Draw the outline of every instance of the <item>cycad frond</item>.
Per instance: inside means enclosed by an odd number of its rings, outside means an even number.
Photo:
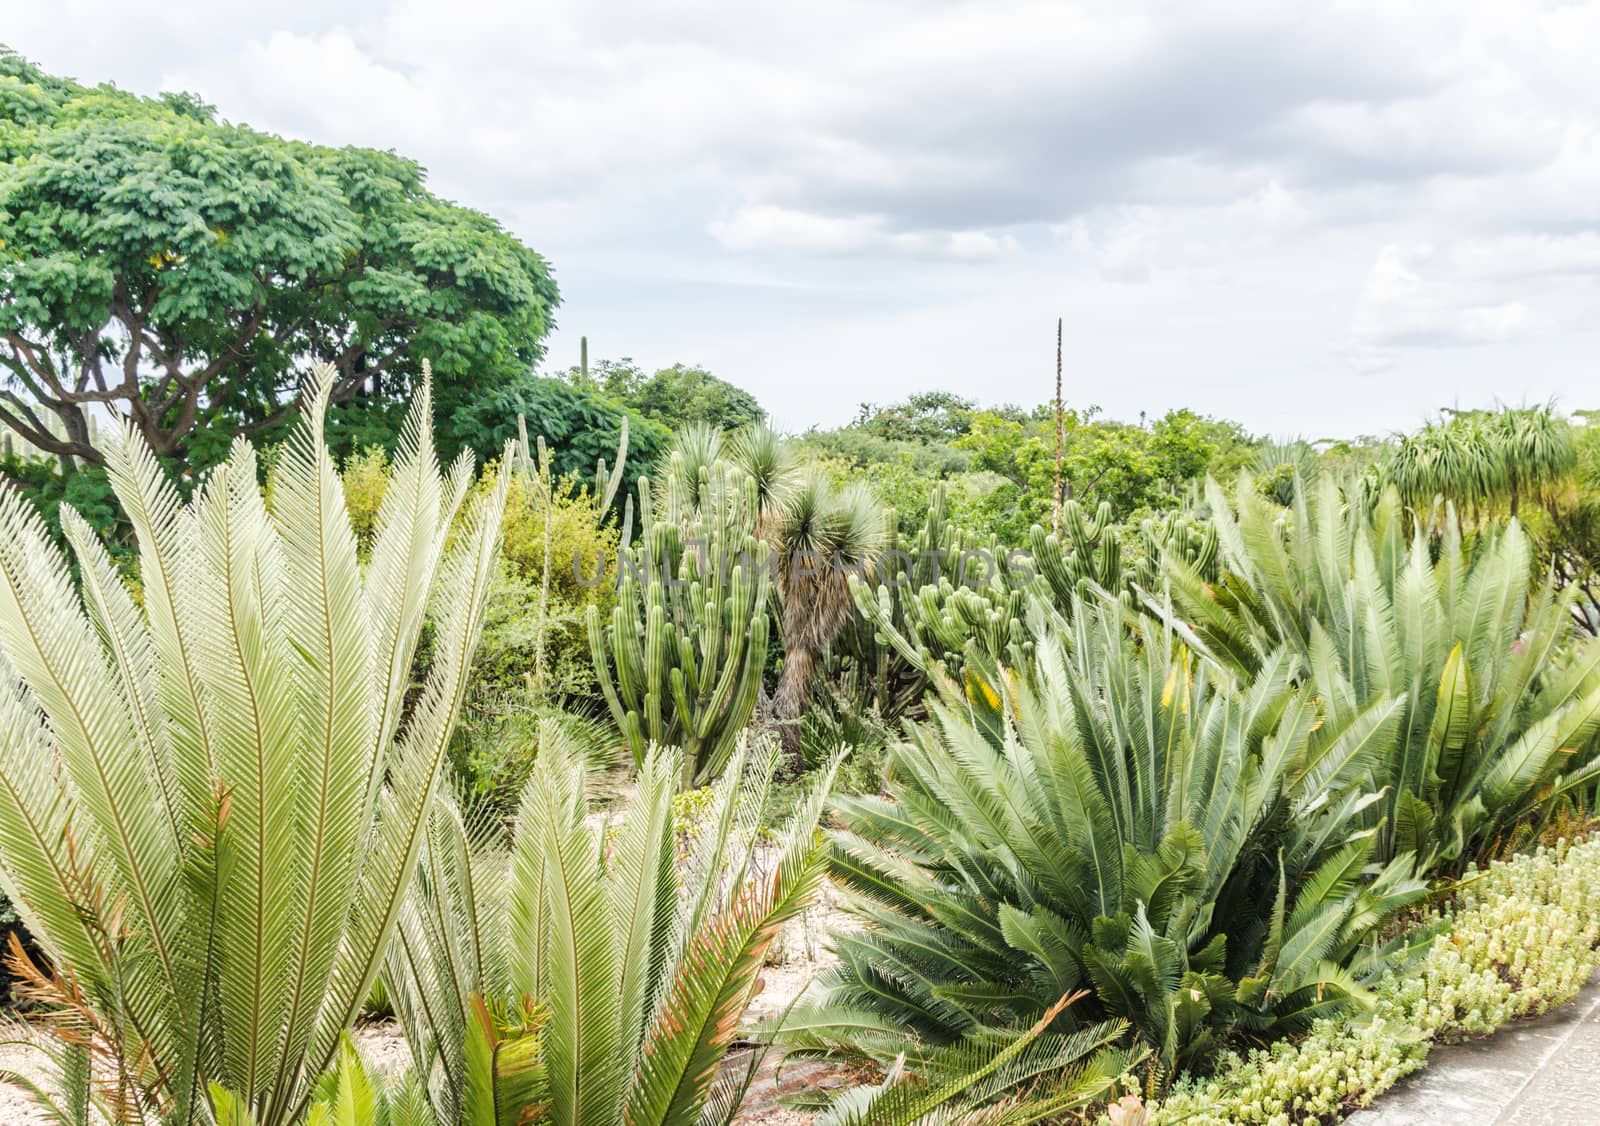
[[[62,522],[82,577],[82,602],[40,523],[12,492],[0,497],[0,712],[0,876],[58,973],[75,982],[97,1017],[95,1047],[118,1062],[140,1104],[183,1126],[202,1119],[208,1084],[233,1092],[216,1110],[267,1126],[295,1121],[370,985],[395,923],[417,854],[478,631],[497,541],[504,482],[482,494],[462,529],[450,527],[471,470],[464,462],[447,485],[433,462],[426,390],[414,405],[368,569],[361,571],[338,477],[322,441],[332,369],[318,368],[307,391],[307,411],[278,464],[271,512],[262,498],[253,449],[239,441],[189,504],[181,502],[149,451],[127,426],[107,450],[108,474],[137,535],[144,598],[136,603],[81,520],[68,510]],[[420,699],[400,732],[413,656],[430,596],[441,645]]]

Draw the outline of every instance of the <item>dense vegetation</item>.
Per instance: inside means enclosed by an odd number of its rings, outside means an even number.
[[[863,407],[848,427],[783,436],[749,393],[693,364],[646,373],[627,359],[533,374],[557,294],[541,259],[486,219],[432,198],[417,167],[391,154],[319,150],[217,122],[207,106],[84,88],[0,55],[0,267],[12,429],[0,494],[0,883],[20,924],[7,963],[47,1068],[22,1076],[54,1122],[355,1126],[732,1122],[773,1052],[840,1065],[846,1078],[797,1099],[824,1124],[1054,1120],[1318,1123],[1373,1097],[1444,1036],[1482,1032],[1571,995],[1600,958],[1592,840],[1600,765],[1600,430],[1549,406],[1454,412],[1390,439],[1273,443],[1189,409],[1121,423],[1083,406],[989,407],[941,391]],[[848,916],[810,990],[760,1026],[745,1021],[773,952],[827,886]],[[347,1033],[379,996],[405,1033],[410,1069],[371,1069]],[[89,400],[118,405],[117,424],[89,427]],[[100,394],[96,364],[136,373]]]

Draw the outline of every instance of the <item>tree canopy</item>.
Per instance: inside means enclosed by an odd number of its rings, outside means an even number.
[[[576,388],[598,391],[675,431],[693,423],[703,423],[724,431],[739,429],[765,421],[766,413],[755,396],[699,366],[678,363],[648,375],[628,356],[618,360],[600,360],[591,368],[571,366],[562,377]]]
[[[489,452],[474,427],[484,411],[514,401],[531,378],[560,295],[545,260],[488,217],[428,192],[421,165],[391,152],[306,145],[219,120],[214,109],[190,95],[142,98],[107,86],[89,88],[49,75],[0,47],[0,421],[40,451],[99,464],[90,433],[96,409],[127,413],[157,455],[199,468],[219,460],[240,430],[271,442],[287,430],[308,361],[334,365],[335,445],[344,449],[392,441],[424,359],[433,363],[444,453],[467,447]]]

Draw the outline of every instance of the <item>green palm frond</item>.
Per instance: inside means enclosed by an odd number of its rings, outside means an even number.
[[[550,727],[509,846],[474,842],[448,798],[442,797],[385,977],[416,1059],[441,1075],[431,1097],[440,1123],[467,1123],[473,1067],[472,1024],[484,1025],[483,1013],[509,1012],[531,1000],[539,1014],[537,1038],[528,1040],[547,1099],[542,1122],[675,1124],[729,1116],[743,1087],[721,1071],[759,981],[767,950],[784,924],[807,907],[825,871],[826,842],[817,828],[834,770],[822,770],[789,820],[766,841],[776,749],[739,749],[713,791],[707,813],[692,826],[678,823],[673,804],[680,769],[678,752],[654,749],[641,766],[637,787],[617,825],[596,825],[588,810],[583,767],[559,745]],[[505,1078],[495,1082],[499,1106],[517,1103]],[[474,951],[503,950],[505,957],[478,963]],[[689,860],[680,860],[680,841],[692,837]]]
[[[1366,806],[1358,825],[1378,832],[1378,856],[1385,861],[1417,848],[1424,866],[1458,867],[1526,815],[1566,793],[1569,780],[1588,771],[1600,751],[1594,708],[1600,704],[1600,649],[1591,640],[1555,661],[1567,635],[1569,597],[1538,577],[1529,538],[1516,521],[1466,542],[1452,510],[1445,509],[1433,538],[1421,519],[1409,533],[1402,533],[1399,495],[1392,490],[1371,507],[1326,476],[1296,502],[1292,520],[1275,518],[1247,479],[1231,498],[1213,484],[1207,486],[1219,528],[1221,582],[1202,585],[1179,563],[1170,563],[1165,597],[1146,599],[1149,610],[1232,676],[1252,673],[1265,653],[1284,650],[1318,691],[1334,720],[1347,725],[1355,714],[1370,716],[1340,744],[1321,744],[1331,758],[1305,766],[1309,783],[1361,780],[1379,799]]]
[[[1030,1025],[1066,990],[1088,987],[1090,994],[1055,1021],[1058,1032],[1121,1019],[1164,1076],[1205,1059],[1241,1024],[1266,1035],[1299,1019],[1275,999],[1316,983],[1338,984],[1320,968],[1356,959],[1362,942],[1423,892],[1406,863],[1367,871],[1343,850],[1370,811],[1369,775],[1393,741],[1399,706],[1390,700],[1339,717],[1297,677],[1292,649],[1266,647],[1250,679],[1222,676],[1158,627],[1133,632],[1121,601],[1079,605],[1039,641],[1031,668],[1013,672],[973,654],[967,686],[948,685],[926,724],[909,724],[889,770],[889,797],[841,797],[831,862],[834,879],[864,927],[835,936],[841,963],[823,975],[821,999],[795,1014],[795,1046],[852,1051],[886,1068],[909,1042],[942,1046]],[[1326,1004],[1358,1006],[1355,991],[1338,991]]]
[[[14,493],[0,499],[0,713],[0,878],[50,960],[62,1001],[91,1023],[96,1049],[117,1064],[118,1099],[176,1124],[200,1121],[211,1084],[232,1092],[224,1113],[268,1126],[295,1121],[367,992],[392,932],[421,840],[480,625],[498,537],[504,482],[480,495],[462,528],[453,527],[472,469],[464,462],[444,482],[432,454],[427,387],[412,406],[368,568],[360,568],[341,486],[323,440],[332,369],[318,368],[307,391],[307,410],[278,462],[272,510],[262,500],[254,451],[241,441],[185,504],[130,427],[107,448],[108,475],[137,536],[143,598],[136,602],[84,522],[68,509],[62,523],[82,582],[76,584],[38,519]],[[421,696],[401,730],[413,658],[430,598],[440,646]]]

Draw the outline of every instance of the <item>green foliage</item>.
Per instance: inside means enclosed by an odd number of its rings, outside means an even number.
[[[382,446],[371,446],[345,459],[341,466],[340,477],[346,508],[362,559],[369,557],[390,480],[391,467],[387,451]]]
[[[890,441],[927,444],[952,442],[966,434],[972,423],[977,403],[949,392],[929,391],[912,393],[904,402],[886,406],[864,403],[859,407],[854,427],[866,433]],[[1009,414],[1020,414],[1013,409]]]
[[[821,1111],[814,1120],[820,1126],[911,1126],[916,1123],[971,1122],[1015,1124],[1061,1121],[1064,1115],[1102,1099],[1136,1058],[1109,1046],[1125,1029],[1113,1021],[1065,1037],[1048,1032],[1059,1016],[1083,995],[1073,993],[1062,998],[1022,1035],[974,1038],[960,1044],[917,1051],[914,1058],[900,1052],[880,1085],[808,1092],[788,1101],[793,1107]],[[818,1054],[837,1049],[824,1029],[820,1034],[795,1030],[788,1039],[799,1046],[792,1054]]]
[[[1169,604],[1152,600],[1151,607],[1218,664],[1240,676],[1251,676],[1287,650],[1340,722],[1389,701],[1398,714],[1385,749],[1367,769],[1368,787],[1379,795],[1364,823],[1379,830],[1379,854],[1385,858],[1415,851],[1427,866],[1480,857],[1519,820],[1600,776],[1600,641],[1565,654],[1571,595],[1537,583],[1529,541],[1517,522],[1465,544],[1452,510],[1445,512],[1438,542],[1430,542],[1420,521],[1408,536],[1398,497],[1391,489],[1373,511],[1348,500],[1327,476],[1312,489],[1296,487],[1294,506],[1286,513],[1269,504],[1246,477],[1231,498],[1209,482],[1208,498],[1220,545],[1221,581],[1207,582],[1179,560],[1168,559]]]
[[[596,604],[586,610],[591,658],[610,712],[640,764],[652,745],[681,747],[687,787],[719,777],[754,710],[766,655],[770,584],[768,548],[756,539],[758,511],[755,481],[722,462],[701,469],[691,492],[679,485],[685,476],[683,452],[674,451],[664,476],[666,487],[658,501],[652,499],[649,481],[640,481],[641,532],[637,543],[622,552],[616,604],[607,618]]]
[[[1085,412],[1067,411],[1062,468],[1065,495],[1096,506],[1109,502],[1116,517],[1124,521],[1179,505],[1185,484],[1211,467],[1234,467],[1254,448],[1247,435],[1235,424],[1206,418],[1188,410],[1173,410],[1147,428],[1099,419],[1094,408]],[[1021,544],[1033,524],[1048,526],[1052,523],[1055,468],[1053,418],[1024,420],[992,412],[975,413],[969,431],[955,444],[973,455],[973,468],[993,472],[1009,483],[989,494],[979,506],[980,520],[1005,542]]]
[[[723,431],[736,430],[759,424],[765,420],[766,412],[752,395],[699,367],[676,364],[657,372],[642,384],[628,399],[630,405],[645,416],[676,430],[689,423],[705,423]]]
[[[1214,573],[1217,545],[1214,528],[1177,513],[1145,518],[1134,529],[1114,527],[1109,504],[1102,503],[1091,518],[1074,500],[1064,503],[1061,537],[1034,525],[1028,536],[1031,551],[1006,551],[994,537],[983,538],[948,522],[942,485],[927,510],[923,528],[905,550],[891,545],[876,581],[854,583],[857,616],[841,647],[848,671],[860,682],[863,670],[872,669],[871,689],[885,714],[902,715],[919,696],[928,678],[961,676],[971,649],[1015,668],[1030,662],[1040,607],[1069,618],[1079,598],[1101,591],[1131,600],[1133,591],[1158,585],[1162,559],[1171,554],[1206,576]]]
[[[1314,448],[1301,439],[1285,442],[1266,442],[1257,450],[1253,468],[1257,489],[1262,495],[1285,507],[1293,504],[1297,487],[1314,484],[1321,471],[1321,462]],[[1220,480],[1230,480],[1229,476],[1218,473],[1211,475]]]
[[[589,653],[586,620],[589,606],[608,611],[615,601],[614,567],[620,536],[607,511],[625,475],[629,433],[625,424],[613,460],[597,462],[592,492],[573,477],[555,478],[550,451],[541,439],[531,445],[522,426],[504,510],[501,569],[491,590],[485,628],[451,754],[459,782],[478,800],[493,806],[515,801],[531,767],[537,727],[545,716],[592,705],[600,695]],[[601,738],[592,738],[593,758],[609,759]]]
[[[1533,497],[1573,469],[1576,459],[1571,425],[1550,406],[1531,408],[1504,408],[1494,411],[1456,411],[1398,442],[1385,467],[1386,474],[1410,504],[1426,507],[1437,495],[1473,508],[1506,500],[1514,517],[1522,499]]]
[[[1424,895],[1408,858],[1369,870],[1374,834],[1357,830],[1356,816],[1371,797],[1347,786],[1394,718],[1389,705],[1344,720],[1293,679],[1287,654],[1242,685],[1216,680],[1160,632],[1133,641],[1124,611],[1115,602],[1103,609],[1077,608],[1069,637],[1042,640],[1030,679],[975,662],[963,686],[946,683],[928,724],[913,724],[893,753],[887,797],[841,798],[833,871],[866,929],[836,935],[841,964],[824,976],[824,1008],[807,1019],[949,1044],[980,1030],[1026,1027],[1064,993],[1084,987],[1093,994],[1056,1021],[1066,1031],[1112,1017],[1130,1022],[1133,1041],[1153,1053],[1158,1076],[1201,1063],[1237,1030],[1264,1037],[1306,1027],[1322,1014],[1361,1011],[1367,999],[1359,980],[1384,962],[1370,941],[1389,918]]]
[[[884,683],[879,695],[899,714],[907,711],[913,701],[891,688],[906,682],[919,698],[929,682],[944,676],[959,677],[971,653],[978,652],[1016,667],[1023,665],[1031,658],[1033,642],[1027,619],[1027,591],[1038,575],[1024,559],[1013,569],[1014,556],[1004,552],[995,538],[982,539],[945,521],[942,492],[929,512],[922,531],[908,549],[887,553],[875,582],[858,578],[851,584],[859,623],[848,636],[862,667],[874,667],[873,676]]]
[[[509,570],[520,579],[541,581],[548,558],[553,593],[576,607],[608,600],[614,583],[619,534],[597,496],[573,474],[549,482],[548,503],[538,481],[520,473],[513,476],[507,495],[502,555]]]
[[[833,646],[835,678],[848,685],[856,699],[871,699],[879,714],[895,720],[920,705],[929,685],[928,662],[935,659],[928,621],[938,610],[921,602],[923,590],[934,587],[938,596],[950,597],[939,584],[963,556],[969,540],[947,517],[947,492],[942,483],[935,486],[914,537],[904,538],[892,527],[873,581],[859,579],[851,585],[858,612],[851,616]],[[952,652],[939,637],[938,660]],[[964,635],[954,651],[964,649]]]
[[[598,391],[576,388],[555,378],[534,378],[515,389],[516,394],[485,402],[476,412],[474,424],[500,442],[518,438],[518,418],[524,420],[527,435],[543,439],[550,451],[552,473],[557,479],[573,476],[582,481],[594,473],[597,463],[615,461],[625,420],[627,424],[627,456],[636,470],[627,477],[631,487],[665,451],[672,437],[667,428],[624,408]]]
[[[1600,965],[1600,843],[1593,839],[1574,845],[1563,844],[1498,865],[1465,884],[1452,914],[1428,927],[1449,929],[1434,939],[1425,957],[1405,974],[1385,977],[1376,987],[1373,1015],[1363,1020],[1320,1019],[1306,1038],[1225,1058],[1214,1077],[1183,1082],[1168,1100],[1150,1108],[1149,1126],[1250,1126],[1312,1126],[1337,1122],[1349,1109],[1366,1105],[1405,1075],[1423,1066],[1431,1044],[1490,1032],[1518,1018],[1547,1011],[1575,996]]]
[[[329,361],[338,372],[331,398],[344,406],[330,425],[329,440],[341,452],[394,444],[426,357],[434,363],[439,437],[447,456],[464,447],[491,455],[504,437],[484,422],[511,416],[526,393],[559,295],[545,261],[485,215],[443,201],[425,189],[423,168],[394,153],[293,142],[224,122],[192,97],[142,98],[105,86],[90,89],[46,75],[8,50],[0,49],[0,335],[0,375],[33,409],[0,408],[0,419],[37,448],[99,463],[88,433],[90,402],[103,399],[129,414],[158,456],[184,459],[193,473],[221,461],[238,431],[277,443],[295,424],[296,364],[306,355]]]
[[[705,424],[719,431],[737,430],[762,423],[767,415],[754,396],[698,366],[678,363],[649,375],[626,356],[618,361],[600,360],[593,367],[571,366],[560,377],[578,390],[596,391],[674,432],[690,424]]]
[[[1543,501],[1543,519],[1529,512],[1530,529],[1537,539],[1542,564],[1552,568],[1562,586],[1573,592],[1573,615],[1578,625],[1591,635],[1600,635],[1600,416],[1593,412],[1578,412],[1577,418],[1584,424],[1573,426],[1574,465],[1568,480],[1545,487]]]
[[[440,1076],[426,1087],[439,1125],[538,1119],[549,1123],[683,1126],[731,1121],[749,1077],[718,1072],[757,984],[766,951],[783,925],[806,907],[821,884],[826,846],[817,828],[832,770],[822,770],[791,821],[776,830],[774,851],[757,857],[758,829],[769,822],[775,752],[737,753],[707,799],[691,839],[683,842],[675,795],[682,768],[673,750],[652,751],[641,764],[635,793],[612,833],[588,819],[585,776],[555,738],[542,750],[508,846],[471,835],[453,804],[442,800],[429,822],[428,843],[385,974],[421,1074]],[[510,1057],[526,1060],[518,1091],[486,1067]],[[497,1046],[492,1056],[474,1051],[474,1026],[484,1027]],[[495,1105],[504,1118],[482,1118],[479,1103]],[[685,842],[691,859],[680,868],[676,852]],[[529,1014],[509,1028],[505,1014]]]
[[[434,456],[427,384],[411,411],[365,569],[324,437],[324,417],[337,372],[319,366],[307,393],[309,410],[276,461],[272,510],[263,502],[253,448],[242,438],[191,504],[182,501],[131,426],[107,446],[107,472],[139,540],[140,598],[136,600],[83,520],[62,514],[82,589],[38,519],[14,493],[0,493],[0,879],[49,961],[32,990],[70,1036],[88,1037],[110,1065],[101,1094],[124,1121],[204,1122],[209,1083],[237,1092],[237,1110],[262,1126],[295,1123],[377,976],[418,851],[479,630],[494,562],[505,484],[477,497],[459,528],[454,520],[470,489],[470,462],[442,478]],[[411,692],[411,662],[430,602],[435,623],[435,660],[421,689]]]
[[[890,519],[864,482],[854,480],[838,488],[820,473],[810,473],[801,478],[766,519],[766,535],[775,548],[784,653],[782,671],[773,698],[771,714],[781,731],[791,771],[799,768],[802,756],[800,746],[802,711],[827,650],[854,615],[850,582],[872,574],[889,533]]]

